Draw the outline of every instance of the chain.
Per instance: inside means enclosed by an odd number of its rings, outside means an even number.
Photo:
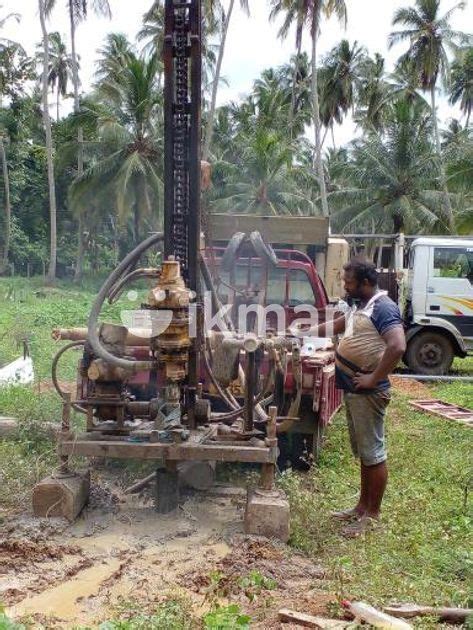
[[[189,186],[189,133],[190,125],[189,102],[189,48],[188,44],[189,22],[188,5],[182,5],[176,4],[174,21],[175,41],[174,53],[175,59],[175,87],[173,160],[174,164],[174,210],[172,232],[175,256],[180,261],[183,274],[187,278],[189,264],[188,255]]]

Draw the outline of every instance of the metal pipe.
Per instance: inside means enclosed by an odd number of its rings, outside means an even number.
[[[363,239],[395,239],[399,238],[402,234],[332,234],[329,238],[340,238],[345,239],[350,238],[354,239],[358,238]],[[418,238],[437,238],[442,237],[450,239],[463,240],[469,240],[470,237],[466,235],[436,235],[419,234],[415,235],[403,235],[404,239],[409,240],[414,240]]]
[[[247,360],[246,367],[246,379],[245,400],[244,409],[245,407],[244,420],[244,427],[246,432],[250,432],[253,430],[254,412],[256,369],[256,352],[247,352],[246,355]]]
[[[459,377],[461,376],[452,376],[444,375],[440,376],[428,375],[404,374],[398,374],[394,373],[392,377],[404,379],[409,379],[427,382],[473,382],[473,376]]]
[[[130,328],[128,330],[125,343],[127,347],[149,347],[151,337],[152,333],[151,329],[143,328]],[[85,342],[87,339],[88,328],[81,328],[62,329],[54,329],[52,332],[52,337],[54,341],[78,341]]]

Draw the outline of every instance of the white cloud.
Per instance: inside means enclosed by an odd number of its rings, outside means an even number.
[[[250,0],[252,16],[248,18],[240,8],[236,9],[227,42],[227,48],[222,71],[229,85],[220,87],[219,103],[234,99],[250,90],[253,82],[264,68],[278,65],[287,61],[293,52],[293,36],[282,42],[277,38],[278,24],[268,22],[269,9],[266,0]],[[367,47],[370,53],[379,52],[386,56],[390,68],[402,50],[402,45],[388,52],[386,42],[391,26],[392,15],[398,7],[412,4],[414,0],[346,0],[348,8],[348,27],[346,32],[334,18],[323,24],[319,48],[321,55],[325,53],[343,37],[354,40]],[[91,14],[87,22],[78,27],[77,38],[78,50],[81,57],[81,76],[85,90],[91,85],[95,69],[96,52],[108,32],[124,32],[132,41],[140,27],[143,13],[150,8],[152,0],[110,0],[113,16],[111,22]],[[19,25],[12,21],[5,26],[1,35],[20,41],[32,53],[41,38],[37,0],[3,0],[2,16],[14,10],[23,16]],[[48,25],[50,30],[57,30],[68,39],[69,29],[65,0],[57,0],[57,6]],[[472,8],[469,4],[465,11],[457,13],[453,21],[453,28],[465,30],[473,21]],[[344,143],[352,137],[354,130],[352,122],[348,121],[336,131],[337,143]],[[439,116],[443,119],[453,115],[459,116],[459,112],[449,107],[445,100],[439,102]],[[444,0],[443,5],[445,10],[453,5],[453,1]],[[306,37],[305,46],[309,52],[309,42]],[[69,111],[70,104],[64,109]]]

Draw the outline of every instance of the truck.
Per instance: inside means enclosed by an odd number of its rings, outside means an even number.
[[[473,352],[473,238],[420,237],[414,239],[409,249],[407,270],[401,274],[400,279],[405,288],[400,292],[404,299],[403,311],[406,327],[407,349],[404,360],[413,373],[427,375],[442,375],[448,373],[455,357],[464,357]]]
[[[415,375],[440,376],[448,373],[455,357],[464,358],[473,352],[473,238],[466,236],[432,236],[393,234],[340,234],[336,238],[345,238],[349,243],[350,254],[358,255],[368,249],[378,267],[380,288],[386,290],[391,298],[399,304],[405,326],[407,345],[404,362]]]
[[[259,230],[268,243],[287,246],[284,255],[288,259],[290,251],[293,263],[302,253],[316,269],[318,281],[324,289],[314,289],[316,293],[324,291],[327,303],[335,304],[344,294],[342,279],[343,266],[350,256],[349,241],[366,242],[373,239],[388,244],[372,252],[380,264],[385,259],[387,269],[380,266],[380,287],[388,291],[391,298],[399,304],[405,325],[407,346],[404,362],[414,374],[433,376],[448,374],[455,357],[464,358],[473,351],[473,239],[466,237],[383,235],[330,235],[327,219],[316,217],[254,217],[247,215],[214,215],[210,232],[214,242],[221,246],[229,241],[230,235],[240,231]],[[293,317],[291,310],[307,296],[303,272],[294,270],[288,277],[287,296],[288,318]],[[271,295],[278,299],[282,296]]]

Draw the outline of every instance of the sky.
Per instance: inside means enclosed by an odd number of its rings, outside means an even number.
[[[278,23],[268,23],[269,8],[267,0],[250,0],[251,14],[249,18],[239,7],[234,13],[228,37],[222,71],[227,83],[220,86],[218,100],[220,104],[239,98],[250,91],[253,82],[265,68],[274,67],[288,61],[294,50],[294,34],[290,34],[285,42],[277,38]],[[399,7],[413,4],[413,0],[346,0],[348,12],[348,25],[345,31],[335,19],[323,22],[318,54],[323,55],[344,37],[365,46],[371,54],[379,52],[386,57],[388,70],[392,68],[395,61],[406,48],[401,44],[389,51],[387,47],[387,36],[391,29],[391,22],[394,11]],[[77,48],[81,58],[81,77],[83,88],[87,90],[93,79],[98,50],[108,32],[123,32],[132,42],[141,26],[143,15],[152,4],[152,0],[110,0],[113,16],[111,20],[90,15],[86,23],[79,25],[77,33]],[[37,0],[0,0],[0,18],[10,12],[20,13],[22,17],[19,24],[12,20],[2,29],[1,35],[19,42],[32,54],[41,38]],[[48,24],[48,30],[58,30],[66,41],[69,37],[68,15],[66,9],[67,0],[57,0],[55,10]],[[465,10],[457,13],[452,20],[452,28],[465,31],[473,31],[473,0],[469,0]],[[342,126],[337,128],[335,136],[337,144],[348,142],[354,135],[356,130],[352,122],[348,119]],[[450,107],[442,97],[439,101],[439,118],[444,122],[449,117],[459,117],[461,113],[458,109]],[[455,0],[442,0],[443,13],[453,5]],[[69,112],[73,105],[71,101],[64,103],[63,112]],[[310,41],[306,34],[304,47],[310,54]]]

